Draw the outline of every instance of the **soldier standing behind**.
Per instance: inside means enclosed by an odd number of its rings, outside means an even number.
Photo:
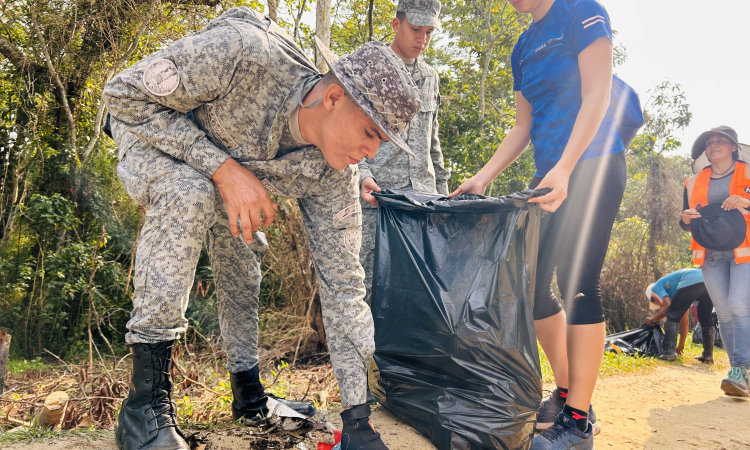
[[[369,158],[359,163],[361,199],[363,218],[363,239],[360,254],[360,260],[365,270],[366,302],[370,305],[372,284],[377,213],[377,202],[371,193],[385,189],[403,189],[448,195],[447,181],[450,174],[445,168],[438,135],[438,108],[440,104],[439,79],[436,70],[419,58],[428,46],[435,28],[439,28],[439,15],[441,7],[439,0],[400,0],[392,25],[395,35],[390,47],[403,60],[419,90],[421,109],[400,133],[414,154],[413,158],[390,142],[382,143],[375,158]]]
[[[136,255],[133,304],[126,340],[130,346],[133,364],[129,394],[118,415],[116,438],[119,449],[189,449],[176,423],[170,374],[172,344],[186,328],[185,312],[202,244],[206,243],[214,274],[221,331],[226,346],[233,398],[233,419],[268,413],[265,394],[258,375],[258,297],[261,279],[260,261],[268,247],[264,234],[258,231],[263,213],[265,226],[271,224],[275,210],[268,193],[298,199],[317,274],[324,320],[334,372],[338,379],[343,407],[342,449],[382,450],[387,448],[369,422],[370,409],[366,403],[366,366],[374,351],[373,319],[364,299],[364,273],[358,259],[361,241],[361,210],[359,200],[357,163],[366,156],[374,157],[382,140],[390,139],[397,147],[410,152],[398,133],[419,109],[419,94],[405,66],[391,49],[375,41],[340,59],[319,43],[319,49],[332,70],[323,77],[303,52],[273,21],[248,8],[235,8],[212,21],[201,31],[178,41],[118,74],[104,89],[103,99],[110,113],[111,135],[119,147],[118,175],[132,199],[148,209]],[[315,410],[309,404],[279,400],[293,408],[308,414]]]

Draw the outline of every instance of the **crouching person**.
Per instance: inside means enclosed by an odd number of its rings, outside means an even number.
[[[343,449],[386,449],[378,433],[368,424],[369,408],[366,404],[367,364],[374,351],[373,320],[364,298],[363,271],[358,258],[361,242],[361,210],[358,200],[358,161],[375,155],[380,142],[387,140],[409,152],[398,132],[419,109],[418,92],[402,61],[387,47],[374,41],[339,59],[319,42],[319,50],[332,70],[323,77],[300,49],[273,21],[246,7],[227,11],[202,30],[137,63],[115,77],[104,89],[103,97],[110,114],[110,131],[119,149],[118,175],[132,198],[148,210],[136,256],[134,303],[126,339],[131,348],[133,367],[130,392],[118,416],[116,439],[120,449],[189,449],[176,423],[169,370],[173,343],[186,328],[185,310],[202,244],[206,243],[215,277],[221,331],[227,349],[233,399],[233,419],[264,413],[267,399],[258,376],[258,297],[261,280],[260,261],[268,246],[264,234],[258,231],[261,221],[270,226],[275,213],[269,194],[298,198],[318,278],[324,320],[334,372],[338,379],[344,411]],[[279,400],[305,415],[315,412],[311,404]]]
[[[709,364],[713,363],[713,352],[715,336],[715,326],[712,313],[713,309],[713,304],[709,295],[700,269],[682,269],[668,275],[649,285],[646,291],[646,295],[657,312],[646,320],[647,325],[653,326],[665,319],[664,326],[665,339],[663,353],[659,355],[660,359],[672,361],[677,359],[677,355],[681,355],[684,348],[688,332],[687,313],[693,302],[698,302],[698,318],[703,334],[703,354],[696,358],[700,361]],[[678,328],[680,337],[678,343]]]

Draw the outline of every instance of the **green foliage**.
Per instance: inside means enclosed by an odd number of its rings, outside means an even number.
[[[130,64],[199,29],[229,7],[244,5],[263,11],[265,6],[258,0],[233,0],[213,7],[189,0],[170,2],[134,2],[123,0],[90,0],[83,2],[21,0],[4,5],[0,36],[28,58],[27,66],[0,56],[0,312],[0,325],[13,334],[13,357],[33,360],[49,350],[66,357],[87,351],[90,301],[93,342],[101,352],[123,352],[125,327],[131,307],[134,246],[144,213],[127,195],[117,177],[118,155],[111,140],[96,134],[101,89],[106,80]],[[531,18],[517,14],[505,0],[453,0],[443,3],[443,24],[423,58],[438,70],[441,84],[440,137],[453,188],[476,172],[487,162],[515,122],[515,102],[510,65],[510,51]],[[608,318],[615,328],[630,326],[643,319],[643,306],[635,292],[657,274],[689,263],[684,235],[675,226],[687,161],[669,154],[679,146],[679,131],[690,121],[690,112],[680,87],[666,82],[656,88],[647,105],[645,131],[634,142],[629,153],[629,185],[613,236],[603,283]],[[274,225],[264,229],[271,247],[262,264],[260,325],[263,336],[284,351],[299,345],[299,333],[311,333],[305,316],[317,290],[300,214],[294,202],[276,199],[279,209]],[[369,39],[368,0],[345,0],[334,3],[332,11],[332,49],[341,55],[354,50]],[[204,335],[219,334],[215,292],[209,258],[202,253],[186,313],[191,324]],[[285,0],[279,3],[279,24],[312,56],[312,29],[300,19],[315,8],[312,0]],[[526,152],[488,187],[487,195],[505,195],[525,188],[535,172],[531,150]],[[372,37],[387,42],[392,38],[391,22],[396,12],[395,0],[373,0]],[[46,51],[66,91],[62,94],[46,60]],[[74,119],[76,142],[62,100],[64,95]],[[616,47],[616,62],[625,60],[624,48]]]
[[[442,35],[426,54],[426,59],[438,69],[441,79],[440,137],[442,150],[452,176],[449,183],[454,188],[477,172],[491,157],[499,144],[515,123],[515,94],[512,87],[510,55],[519,35],[526,28],[529,19],[520,15],[503,0],[464,1],[444,2]],[[533,155],[528,151],[488,186],[487,195],[498,196],[524,189],[534,175]]]
[[[19,376],[29,372],[45,371],[54,367],[42,361],[40,357],[32,360],[25,360],[9,359],[7,369],[9,372],[15,376]]]
[[[331,36],[331,49],[338,54],[348,54],[368,41],[369,26],[367,13],[369,2],[360,0],[346,0],[335,2],[332,17]],[[396,4],[390,0],[374,0],[373,9],[373,38],[385,42],[390,42],[393,32],[391,23],[396,14]]]
[[[17,443],[30,443],[39,442],[48,445],[53,445],[53,443],[65,438],[72,438],[79,437],[84,438],[89,442],[100,439],[107,438],[113,439],[113,433],[109,431],[103,431],[92,428],[88,429],[55,431],[51,429],[43,429],[36,426],[25,427],[17,432],[9,433],[0,433],[0,444],[5,444],[9,445]]]

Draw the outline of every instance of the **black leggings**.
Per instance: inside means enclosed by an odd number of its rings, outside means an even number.
[[[690,307],[694,301],[698,301],[698,320],[702,328],[713,327],[714,323],[712,314],[713,304],[704,283],[699,283],[677,290],[667,310],[667,322],[679,322]]]
[[[603,323],[604,319],[601,295],[600,276],[607,252],[612,227],[616,218],[626,185],[627,171],[624,153],[620,152],[582,161],[577,164],[570,178],[567,197],[558,210],[543,217],[541,222],[538,260],[534,296],[534,320],[542,320],[560,312],[562,308],[552,289],[551,281],[556,268],[558,286],[565,302],[567,313],[567,323],[574,325]],[[543,179],[536,176],[529,185],[534,189]]]

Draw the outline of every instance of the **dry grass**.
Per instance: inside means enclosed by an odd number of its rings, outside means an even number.
[[[14,428],[12,421],[32,422],[41,409],[44,400],[52,391],[66,391],[71,399],[61,426],[62,430],[113,430],[117,412],[126,394],[130,369],[129,356],[117,360],[100,360],[90,372],[85,362],[49,364],[38,361],[26,362],[12,362],[8,375],[6,391],[0,406],[0,432]],[[174,384],[173,399],[176,403],[178,420],[185,426],[212,425],[231,422],[231,388],[225,367],[226,355],[214,341],[200,346],[181,342],[175,345],[172,374]],[[261,379],[268,392],[281,397],[314,402],[318,408],[324,410],[332,404],[340,402],[337,382],[326,355],[315,358],[304,357],[312,362],[303,364],[299,361],[293,366],[284,359],[274,363],[261,354],[261,361],[270,361],[261,367]]]

